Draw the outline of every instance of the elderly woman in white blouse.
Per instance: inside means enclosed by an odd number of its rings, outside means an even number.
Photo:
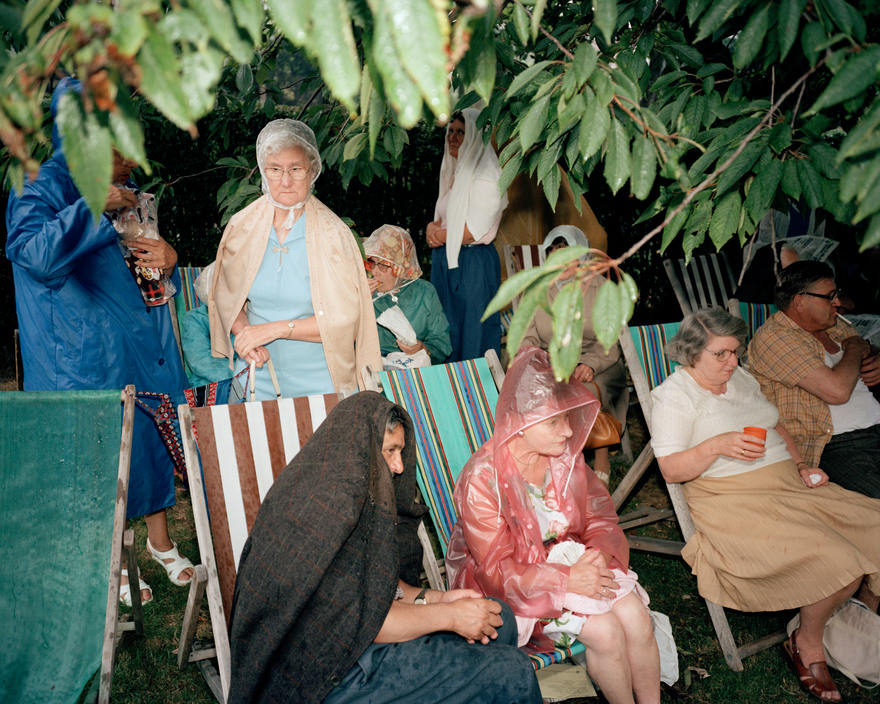
[[[822,643],[823,626],[835,608],[859,590],[859,597],[876,610],[880,588],[880,502],[831,484],[822,469],[804,463],[790,435],[780,423],[778,411],[763,395],[756,380],[737,364],[745,342],[745,322],[717,308],[689,314],[667,347],[668,356],[682,365],[652,392],[651,442],[662,474],[668,482],[681,482],[697,530],[681,553],[696,575],[700,594],[716,603],[744,611],[772,611],[799,608],[801,622],[784,647],[804,689],[824,701],[841,701],[825,661]],[[749,426],[766,429],[766,441],[743,431]]]

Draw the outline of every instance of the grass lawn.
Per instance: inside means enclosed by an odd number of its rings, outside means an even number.
[[[717,643],[708,613],[696,590],[696,582],[682,559],[633,552],[631,561],[651,599],[651,608],[669,615],[679,652],[680,679],[673,689],[664,689],[663,702],[783,704],[813,701],[801,689],[778,645],[746,659],[744,672],[734,673],[727,667]],[[146,535],[144,522],[134,521],[142,574],[154,590],[154,602],[145,607],[145,638],[126,633],[119,647],[112,694],[113,702],[194,704],[214,701],[196,666],[190,664],[181,673],[176,666],[177,642],[188,589],[172,586],[158,564],[149,559],[144,547]],[[783,627],[793,612],[750,614],[727,612],[737,642],[759,638]],[[196,563],[198,552],[188,494],[179,486],[177,506],[170,512],[171,535]],[[658,470],[651,469],[634,497],[622,512],[643,505],[664,506],[668,501]],[[846,703],[880,702],[880,694],[856,687],[837,672],[833,674]],[[680,534],[674,521],[639,528],[641,534],[680,539]],[[197,638],[210,639],[210,625],[207,609],[203,606]],[[640,450],[642,433],[638,424],[632,424],[634,452]],[[614,475],[619,477],[626,468],[615,458]]]

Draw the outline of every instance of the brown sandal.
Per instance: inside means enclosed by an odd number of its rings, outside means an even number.
[[[841,696],[835,685],[825,660],[814,662],[807,666],[803,663],[796,642],[797,629],[791,633],[790,638],[783,643],[784,650],[795,673],[798,677],[802,687],[807,693],[824,702],[833,702],[837,704],[843,701]]]

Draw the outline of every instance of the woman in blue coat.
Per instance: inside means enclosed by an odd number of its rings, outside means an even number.
[[[108,193],[105,213],[96,221],[70,176],[57,124],[53,126],[54,156],[41,166],[37,178],[25,184],[21,194],[11,193],[6,212],[7,234],[6,253],[13,267],[25,390],[120,389],[131,383],[139,390],[176,392],[187,384],[166,304],[148,307],[124,259],[119,237],[107,213],[137,204],[135,193],[123,186],[135,164],[114,153],[113,182]],[[148,531],[147,548],[175,584],[187,584],[192,577],[192,563],[178,552],[168,533],[165,509],[175,503],[173,465],[150,415],[139,408],[135,414],[128,505],[128,517],[145,516]],[[139,249],[137,264],[172,272],[175,285],[179,287],[175,250],[162,239],[139,238],[132,241]],[[52,97],[52,115],[55,119],[63,94],[81,89],[77,80],[63,79]],[[125,576],[121,598],[130,605],[130,594]],[[151,599],[151,589],[141,580],[142,600]]]

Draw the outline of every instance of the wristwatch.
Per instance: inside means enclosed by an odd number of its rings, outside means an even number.
[[[289,337],[295,327],[296,320],[292,319],[287,322],[287,325],[289,329],[287,336]]]
[[[430,587],[424,587],[419,593],[414,600],[413,604],[427,605],[426,593],[427,593]]]

